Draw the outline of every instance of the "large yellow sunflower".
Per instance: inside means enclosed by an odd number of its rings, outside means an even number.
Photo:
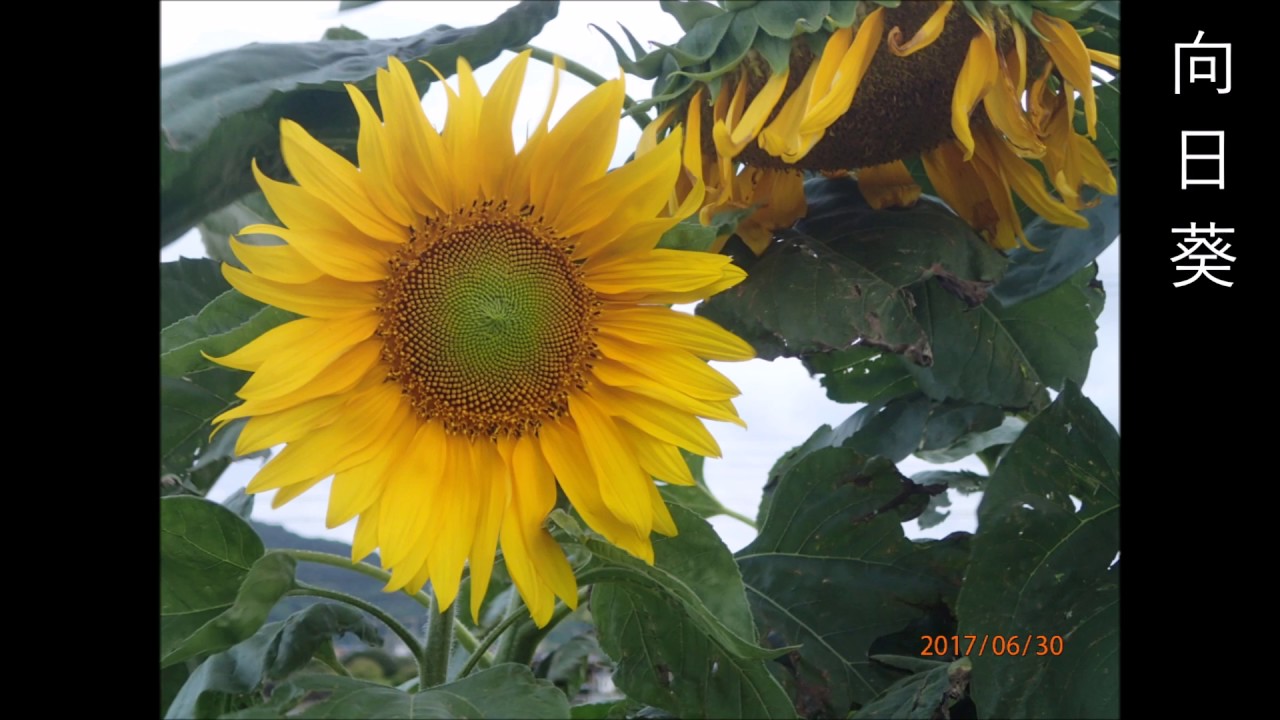
[[[776,230],[804,215],[802,171],[854,172],[865,197],[875,207],[911,205],[922,192],[902,160],[919,157],[932,186],[950,206],[994,246],[1006,250],[1027,242],[1013,199],[1015,194],[1033,211],[1055,224],[1087,228],[1080,192],[1085,184],[1110,195],[1118,191],[1114,177],[1095,145],[1097,118],[1092,63],[1119,69],[1119,57],[1087,48],[1071,23],[1025,4],[981,5],[942,1],[905,2],[890,8],[876,2],[840,3],[849,9],[840,21],[828,14],[828,28],[787,40],[780,69],[755,47],[735,66],[682,74],[703,79],[661,112],[649,133],[651,143],[682,119],[705,183],[704,223],[721,210],[754,206],[759,210],[736,231],[757,254],[764,251]],[[1087,139],[1073,128],[1077,91],[1083,107]],[[779,42],[759,30],[759,48]],[[1047,179],[1032,161],[1043,165]]]
[[[240,454],[287,444],[248,485],[250,493],[276,489],[276,507],[332,475],[327,521],[331,528],[358,517],[352,553],[359,561],[377,548],[392,577],[387,589],[416,591],[430,581],[442,609],[452,605],[469,560],[472,615],[480,611],[499,543],[510,575],[539,626],[550,619],[556,596],[574,607],[577,584],[564,554],[543,525],[560,488],[591,527],[632,554],[652,563],[651,532],[678,532],[654,482],[693,483],[679,449],[716,457],[720,449],[699,418],[741,423],[730,401],[739,390],[705,361],[752,358],[751,346],[709,321],[671,310],[667,305],[699,300],[742,281],[744,273],[721,255],[654,248],[661,235],[702,203],[702,182],[693,180],[685,203],[673,209],[665,202],[682,171],[680,129],[629,164],[609,173],[624,93],[621,79],[603,83],[548,128],[559,72],[542,122],[518,151],[510,128],[530,54],[525,52],[508,64],[483,96],[466,61],[459,58],[457,92],[445,85],[449,104],[443,133],[428,123],[407,69],[393,57],[376,78],[383,118],[357,88],[347,87],[360,119],[357,168],[286,119],[281,126],[282,152],[297,185],[270,180],[254,168],[259,184],[284,226],[254,225],[241,232],[278,236],[284,245],[231,244],[249,272],[224,264],[224,275],[236,289],[255,299],[302,315],[216,362],[253,373],[238,394],[246,402],[216,418],[217,425],[248,417],[236,445]]]

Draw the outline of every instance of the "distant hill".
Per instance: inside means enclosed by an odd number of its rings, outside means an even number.
[[[388,593],[382,591],[382,583],[354,572],[335,567],[304,562],[299,564],[297,576],[300,581],[347,593],[379,606],[417,634],[422,633],[426,618],[426,610],[402,592]],[[329,553],[349,558],[352,550],[348,544],[329,540],[306,538],[294,534],[277,525],[250,522],[267,548],[296,549]],[[269,616],[269,621],[283,620],[291,614],[320,600],[311,598],[289,597],[278,603]],[[345,648],[363,647],[363,643],[348,635],[337,642],[339,646]],[[383,631],[384,640],[391,644],[399,642],[383,625],[374,621]],[[379,568],[376,553],[365,561]]]

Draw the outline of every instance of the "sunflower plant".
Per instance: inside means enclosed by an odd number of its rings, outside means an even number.
[[[161,713],[167,717],[1018,717],[1118,715],[1118,433],[1082,393],[1105,297],[1094,260],[1118,234],[1119,13],[1115,2],[990,1],[706,2],[657,2],[685,33],[677,43],[645,45],[624,27],[615,67],[585,68],[565,49],[528,45],[558,13],[554,2],[520,2],[487,24],[374,41],[344,27],[316,42],[253,45],[161,68],[161,247],[198,224],[212,257],[161,263]],[[703,461],[723,454],[709,423],[744,424],[734,403],[743,392],[719,363],[798,358],[834,401],[860,405],[749,478],[764,491],[754,519],[725,508],[703,479]],[[247,520],[261,492],[278,508],[329,480],[326,525],[355,524],[342,554],[279,544]],[[511,132],[531,62],[554,67],[552,96],[521,142]],[[937,525],[955,494],[982,493],[975,528],[936,539],[909,538],[907,528]],[[258,463],[249,485],[220,504],[205,497],[234,460]],[[731,553],[706,519],[725,513],[753,527],[755,540]],[[564,72],[596,86],[556,118],[552,110]],[[626,162],[611,164],[624,122],[644,127]],[[424,92],[446,98],[442,124],[423,112]],[[353,652],[350,644],[402,649],[405,660]],[[629,97],[626,73],[654,82],[648,97]],[[474,71],[492,62],[499,72],[483,90]],[[940,468],[905,475],[908,457]]]

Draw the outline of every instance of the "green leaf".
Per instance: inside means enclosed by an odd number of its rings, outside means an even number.
[[[917,387],[914,379],[897,356],[874,347],[862,345],[856,345],[846,349],[806,355],[801,358],[810,374],[824,374],[820,381],[832,401],[843,403],[865,403],[882,402],[915,391]]]
[[[592,589],[591,607],[602,649],[618,664],[612,680],[633,700],[662,708],[681,718],[722,717],[794,718],[794,710],[761,658],[776,654],[754,647],[756,631],[734,560],[710,525],[687,509],[674,504],[669,508],[680,532],[674,538],[658,537],[654,540],[655,563],[651,567],[600,541],[588,544],[596,556],[581,577],[588,577],[594,568],[605,573]]]
[[[695,33],[705,24],[715,23],[718,29],[722,16],[728,20],[727,30],[717,38],[709,56],[704,55],[708,44],[700,39],[696,45],[697,55],[687,52],[694,47],[686,47],[686,41],[693,33],[688,34],[675,46],[658,46],[669,47],[672,57],[680,67],[698,66],[710,68],[705,71],[674,70],[666,75],[682,77],[687,81],[697,81],[707,83],[737,67],[751,50],[759,29],[753,9],[747,9],[711,18],[693,29]],[[658,95],[659,88],[655,83],[654,96]]]
[[[908,366],[922,390],[935,400],[952,399],[1011,408],[1029,407],[1045,387],[1060,389],[1066,380],[1083,383],[1096,342],[1096,326],[1090,305],[1101,301],[1100,293],[1066,282],[1050,292],[1007,308],[993,298],[972,309],[935,283],[925,283],[912,289],[917,304],[913,311],[921,324],[928,329],[930,342],[935,351],[932,367]]]
[[[160,369],[163,375],[176,377],[213,366],[203,355],[218,357],[225,356],[278,325],[297,319],[297,315],[256,301],[235,290],[228,290],[206,305],[198,314],[185,318],[161,331]]]
[[[256,704],[255,691],[261,683],[265,650],[280,627],[281,623],[273,623],[263,627],[250,638],[225,651],[211,656],[197,667],[181,688],[164,717],[168,720],[180,720],[186,718],[214,718]]]
[[[1118,434],[1075,384],[1068,384],[1052,405],[1032,421],[1002,459],[989,481],[977,516],[980,529],[959,601],[960,634],[1061,637],[1061,656],[1056,656],[1046,640],[1045,655],[1037,638],[1025,655],[1014,657],[989,652],[973,656],[973,698],[980,714],[987,717],[1119,717],[1119,536],[1120,524]]]
[[[230,607],[234,602],[239,588],[250,568],[264,553],[262,541],[248,524],[228,509],[207,500],[188,497],[169,497],[160,500],[160,574],[161,652],[163,656],[206,622]]]
[[[182,377],[160,376],[161,413],[160,418],[160,473],[189,476],[201,460],[206,464],[219,458],[208,454],[211,419],[241,402],[234,394],[244,383],[247,374],[239,371],[219,369],[210,369]]]
[[[604,720],[615,717],[614,712],[625,707],[628,701],[605,702],[577,705],[570,707],[570,717],[574,720]]]
[[[682,30],[687,33],[692,29],[695,24],[701,20],[718,15],[724,14],[725,10],[712,3],[699,0],[691,0],[682,2],[670,0],[660,0],[659,4],[662,10],[676,19]]]
[[[231,289],[230,285],[223,277],[218,263],[207,259],[181,258],[175,262],[160,263],[160,331],[185,318],[197,315],[205,306],[215,298]]]
[[[561,644],[543,660],[536,675],[546,679],[554,684],[564,692],[568,700],[573,701],[579,697],[579,692],[589,676],[592,656],[602,654],[598,641],[592,633],[581,633]]]
[[[378,0],[340,0],[338,10],[341,12],[350,10],[374,4],[380,1]]]
[[[997,425],[988,429],[961,434],[942,446],[931,449],[921,449],[914,454],[926,462],[941,464],[955,462],[994,446],[1007,445],[1015,440],[1027,423],[1017,416],[1002,416]],[[989,406],[967,406],[978,408],[989,408]]]
[[[694,217],[679,223],[663,234],[656,247],[670,249],[697,251],[708,251],[717,237],[715,227],[703,227],[696,217]]]
[[[961,658],[951,663],[936,663],[934,667],[899,680],[884,691],[881,695],[854,714],[852,718],[900,718],[904,720],[930,720],[937,717],[949,717],[949,709],[963,695],[970,679],[971,667],[968,658]]]
[[[367,645],[377,647],[383,644],[380,628],[365,617],[360,610],[344,605],[333,603],[319,603],[292,614],[285,622],[268,649],[264,661],[267,677],[273,679],[283,678],[302,668],[323,649],[330,645],[332,638],[351,632]]]
[[[843,349],[858,341],[904,355],[913,362],[928,365],[933,353],[928,337],[911,312],[912,299],[907,287],[934,276],[971,303],[980,302],[1002,271],[1005,260],[982,241],[964,222],[940,205],[924,199],[911,209],[874,211],[866,203],[852,181],[824,180],[806,182],[806,195],[810,199],[809,214],[749,268],[747,280],[699,305],[698,311],[749,341],[763,359]]]
[[[941,541],[910,541],[901,526],[904,503],[918,493],[886,458],[867,458],[844,447],[818,449],[796,462],[780,480],[758,538],[736,555],[760,629],[776,644],[802,645],[788,656],[786,684],[796,708],[808,716],[844,717],[851,709],[870,702],[901,676],[869,659],[871,653],[919,655],[919,635],[953,634],[955,627],[951,612],[968,553],[968,534],[958,532]]]
[[[561,719],[570,717],[570,709],[564,694],[547,681],[535,679],[528,666],[506,663],[471,675],[464,679],[412,694],[398,689],[344,677],[321,675],[297,675],[276,689],[272,704],[279,717],[316,718],[345,718],[360,717],[413,720],[421,718],[500,718]],[[327,697],[299,712],[289,712],[311,692],[328,693]]]
[[[293,557],[282,552],[272,551],[255,561],[244,578],[231,606],[222,611],[161,656],[161,667],[226,649],[250,637],[263,626],[271,609],[288,591],[297,587],[295,579],[296,562]]]
[[[182,687],[190,676],[190,672],[185,664],[177,664],[162,669],[160,675],[161,690],[160,715],[163,717]]]
[[[293,119],[330,147],[353,158],[359,122],[343,84],[351,82],[371,96],[375,89],[375,73],[392,54],[406,62],[420,90],[426,87],[431,71],[412,60],[425,59],[445,73],[453,71],[458,57],[466,57],[476,68],[496,58],[502,50],[526,44],[558,13],[558,3],[523,1],[486,25],[457,29],[441,25],[407,38],[340,42],[259,43],[162,68],[160,145],[161,247],[175,239],[204,216],[255,189],[249,161],[255,157],[265,174],[282,177],[284,169],[277,130],[281,117]]]
[[[1095,87],[1097,118],[1096,124],[1097,136],[1096,144],[1103,157],[1111,163],[1118,163],[1120,154],[1120,79],[1117,75],[1113,80]],[[1077,116],[1077,130],[1082,134],[1086,133],[1087,127],[1083,109],[1083,100],[1079,100]]]
[[[1001,282],[992,289],[992,294],[1004,305],[1014,305],[1050,291],[1091,264],[1119,236],[1119,213],[1120,203],[1118,194],[1113,196],[1099,195],[1099,205],[1080,212],[1091,222],[1087,230],[1054,225],[1038,217],[1026,226],[1027,238],[1043,252],[1020,249],[1011,251],[1011,266]]]
[[[830,10],[830,3],[824,0],[773,0],[755,5],[755,17],[761,29],[772,36],[788,40],[798,34],[812,32],[821,28],[823,20]]]
[[[339,26],[327,29],[322,36],[321,40],[328,41],[367,40],[367,36],[360,32],[344,25]]]

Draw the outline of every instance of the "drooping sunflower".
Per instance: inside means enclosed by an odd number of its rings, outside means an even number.
[[[652,144],[669,128],[682,124],[705,182],[704,223],[726,208],[758,208],[736,232],[756,253],[764,252],[775,229],[787,226],[805,213],[801,171],[855,174],[865,197],[874,208],[911,205],[922,193],[903,160],[918,158],[936,192],[993,246],[1006,250],[1027,242],[1012,196],[1052,223],[1087,228],[1081,191],[1085,184],[1110,195],[1117,191],[1115,178],[1096,146],[1097,113],[1092,64],[1119,69],[1118,56],[1088,48],[1070,22],[1050,12],[1078,13],[1082,3],[1023,2],[989,3],[921,0],[897,3],[866,0],[849,2],[729,3],[720,11],[704,3],[669,6],[688,31],[681,43],[641,57],[628,68],[656,79],[653,102],[662,110],[648,134]],[[1086,122],[1083,136],[1073,128],[1078,92]]]
[[[744,273],[721,255],[655,248],[662,234],[699,207],[703,183],[693,178],[686,203],[672,210],[665,201],[682,170],[680,129],[633,161],[609,173],[624,94],[621,78],[601,84],[549,128],[559,71],[542,122],[518,151],[510,129],[530,54],[524,52],[507,65],[485,96],[464,59],[457,60],[458,90],[448,88],[448,111],[443,133],[428,122],[407,68],[394,58],[375,77],[382,118],[358,89],[347,86],[360,120],[357,168],[287,119],[281,125],[282,155],[297,185],[254,174],[283,226],[253,225],[241,233],[277,236],[284,244],[254,245],[232,239],[232,248],[247,269],[223,265],[226,280],[249,297],[305,316],[278,327],[216,362],[253,373],[238,394],[245,402],[216,418],[216,427],[248,417],[237,442],[239,454],[286,444],[249,483],[250,493],[276,489],[276,507],[332,476],[327,523],[332,528],[358,517],[352,552],[357,561],[376,549],[392,577],[387,589],[420,590],[429,580],[442,609],[453,603],[469,561],[472,614],[478,614],[500,545],[508,572],[539,626],[549,621],[556,597],[576,605],[576,580],[564,553],[543,525],[560,489],[592,529],[636,556],[652,563],[651,531],[673,536],[678,531],[654,483],[693,484],[679,449],[716,457],[720,450],[700,418],[741,423],[731,402],[739,390],[705,361],[752,358],[751,346],[708,320],[671,310],[667,304],[699,300],[742,281]]]

